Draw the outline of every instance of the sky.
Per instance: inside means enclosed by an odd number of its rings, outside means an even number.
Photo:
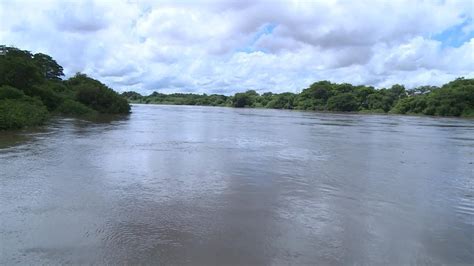
[[[0,0],[0,44],[48,54],[64,67],[66,78],[81,72],[98,79],[120,92],[134,90],[146,95],[154,91],[232,94],[250,89],[260,92],[299,92],[314,82],[323,80],[373,86],[379,88],[402,84],[409,88],[424,85],[441,85],[458,77],[474,78],[474,0],[398,0],[326,0],[322,1],[268,0],[213,1],[205,0],[184,1],[110,0],[61,1],[57,0]]]

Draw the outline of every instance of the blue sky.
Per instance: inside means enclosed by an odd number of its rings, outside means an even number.
[[[272,23],[268,23],[263,25],[250,37],[249,41],[243,48],[237,49],[237,52],[243,52],[250,53],[259,51],[262,52],[269,52],[264,48],[260,47],[256,47],[257,41],[261,38],[267,35],[271,35],[273,31],[277,25],[276,25]]]
[[[432,39],[436,40],[441,42],[444,47],[459,47],[474,38],[474,32],[472,29],[468,29],[468,27],[472,27],[472,16],[471,18],[467,18],[461,23],[453,26],[447,29],[440,33],[433,36]]]
[[[0,40],[4,44],[52,55],[64,68],[67,76],[82,72],[99,79],[118,91],[135,90],[147,95],[153,91],[168,92],[224,93],[229,94],[248,89],[279,92],[300,91],[316,81],[323,80],[371,85],[379,88],[401,83],[410,88],[422,85],[440,85],[457,77],[474,77],[474,44],[473,1],[459,0],[432,1],[412,0],[351,1],[347,0],[317,1],[274,0],[234,1],[199,0],[195,1],[109,0],[64,1],[56,0],[33,1],[21,0],[0,1]]]

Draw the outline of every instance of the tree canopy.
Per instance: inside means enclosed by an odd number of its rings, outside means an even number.
[[[121,95],[131,102],[142,103],[199,105],[224,106],[242,108],[264,108],[346,112],[381,113],[408,114],[420,114],[440,116],[457,116],[470,117],[474,116],[474,79],[459,78],[440,87],[430,86],[423,86],[407,90],[404,86],[396,84],[388,88],[376,89],[370,86],[354,85],[346,83],[339,84],[328,81],[321,81],[315,82],[298,94],[289,92],[283,93],[277,93],[267,92],[260,94],[253,90],[237,93],[232,96],[197,94],[185,94],[181,93],[169,94],[154,92],[148,96],[143,96],[135,92],[126,92]]]
[[[67,80],[61,80],[64,75],[63,69],[51,56],[40,53],[33,54],[26,50],[0,45],[0,129],[18,128],[40,124],[45,121],[53,113],[68,115],[90,115],[98,113],[125,114],[130,112],[130,104],[117,93],[100,82],[85,75],[79,73],[75,76]]]

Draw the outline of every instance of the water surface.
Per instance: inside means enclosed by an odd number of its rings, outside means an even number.
[[[0,133],[0,264],[190,264],[212,265],[397,264],[474,264],[474,120],[446,118],[336,114],[289,111],[177,106],[134,105],[131,116],[99,122],[59,118],[39,129]]]

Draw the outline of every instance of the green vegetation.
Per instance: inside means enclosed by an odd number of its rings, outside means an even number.
[[[440,116],[451,116],[474,117],[474,79],[457,79],[444,85],[440,88],[435,88],[431,87],[428,89],[425,87],[411,92],[411,96],[398,101],[392,110],[394,113],[405,114],[422,114]]]
[[[62,80],[63,69],[51,56],[39,53],[33,54],[27,51],[1,45],[0,50],[0,129],[12,129],[38,125],[46,121],[51,114],[72,115],[77,116],[94,115],[98,113],[125,114],[130,112],[130,106],[126,100],[107,86],[96,80],[79,73],[67,80]]]
[[[40,100],[30,97],[26,96],[19,99],[6,99],[0,100],[0,129],[4,129],[19,128],[27,126],[31,126],[43,123],[48,117],[48,112],[45,106],[41,102]]]
[[[98,112],[111,114],[118,113],[127,113],[130,111],[130,107],[127,101],[114,91],[98,81],[90,78],[83,74],[75,74],[77,75],[65,81],[66,85],[74,90],[76,93],[75,99],[81,103],[90,107]]]
[[[440,87],[424,86],[408,90],[402,85],[395,85],[389,88],[376,89],[369,86],[356,86],[346,83],[340,84],[323,81],[316,82],[298,94],[288,92],[276,94],[269,92],[260,94],[253,90],[248,91],[229,96],[214,94],[210,95],[186,94],[182,93],[166,94],[154,92],[148,96],[143,96],[133,91],[121,93],[129,102],[136,103],[194,105],[223,106],[242,108],[263,108],[347,112],[372,113],[419,114],[441,116],[451,116],[474,117],[474,79],[459,78]]]
[[[232,96],[182,93],[166,94],[154,92],[146,97],[132,91],[120,95],[99,81],[80,73],[66,80],[62,80],[63,68],[51,56],[39,53],[33,55],[31,52],[1,45],[0,50],[0,129],[19,128],[41,124],[53,114],[76,116],[93,116],[99,113],[116,114],[126,114],[130,112],[130,106],[127,102],[140,103],[190,105],[223,106],[242,108],[266,108],[368,113],[421,114],[425,115],[474,117],[474,79],[459,78],[440,87],[424,86],[408,90],[399,84],[388,88],[376,89],[369,86],[356,86],[346,83],[340,84],[323,81],[314,83],[300,93],[274,93],[268,92],[260,94],[254,90],[238,93]]]
[[[146,103],[161,104],[184,105],[195,105],[218,106],[225,106],[231,103],[228,101],[229,97],[222,95],[218,95],[214,94],[210,95],[186,94],[181,93],[165,94],[154,92],[148,96],[145,97],[136,92],[131,91],[120,94],[128,100],[133,103]]]
[[[78,116],[87,115],[96,115],[97,111],[77,101],[76,101],[69,99],[65,99],[58,108],[57,111],[62,114],[67,115],[80,115]]]

